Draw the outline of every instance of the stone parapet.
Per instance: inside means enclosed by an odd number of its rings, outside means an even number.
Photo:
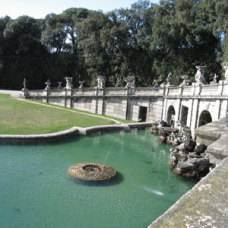
[[[148,226],[148,228],[160,228],[189,227],[193,228],[208,227],[214,227],[223,228],[227,227],[228,221],[228,212],[227,208],[228,202],[228,181],[227,177],[228,169],[228,158],[226,158],[213,170],[210,173],[194,186],[192,190],[191,190],[183,196],[167,211],[161,216]]]
[[[73,127],[67,130],[59,132],[46,134],[28,135],[0,135],[0,142],[14,142],[12,143],[23,142],[25,143],[30,142],[38,142],[47,141],[65,138],[77,135],[87,135],[92,134],[98,132],[107,132],[124,131],[128,131],[131,129],[144,129],[149,128],[153,125],[150,123],[138,123],[134,124],[130,124],[112,125],[106,125],[89,127],[85,128],[77,127]]]

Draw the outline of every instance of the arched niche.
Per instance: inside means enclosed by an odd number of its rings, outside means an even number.
[[[171,125],[172,125],[173,119],[173,118],[175,115],[175,110],[173,106],[171,106],[173,105],[169,106],[167,116],[167,123]]]
[[[198,127],[202,126],[211,122],[212,122],[212,118],[210,112],[206,110],[205,110],[203,111],[202,111],[199,118],[199,122]]]
[[[187,107],[183,105],[181,109],[181,123],[185,126],[187,126],[188,110],[188,107]]]

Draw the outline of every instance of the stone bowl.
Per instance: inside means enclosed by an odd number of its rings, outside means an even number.
[[[112,179],[116,174],[116,170],[109,166],[103,164],[93,163],[79,163],[69,167],[68,172],[69,176],[70,176],[73,178],[86,181],[103,181]]]

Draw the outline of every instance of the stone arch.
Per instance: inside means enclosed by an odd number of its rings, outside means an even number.
[[[199,122],[198,127],[202,126],[211,122],[212,122],[212,118],[210,112],[206,110],[205,110],[203,111],[202,111],[199,118]]]
[[[167,123],[171,125],[172,125],[172,121],[174,115],[175,117],[175,110],[173,106],[171,104],[168,109],[167,116]]]

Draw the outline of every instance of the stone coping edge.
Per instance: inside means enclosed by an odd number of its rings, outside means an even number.
[[[197,228],[202,227],[226,227],[228,220],[228,212],[226,208],[227,198],[227,194],[226,190],[227,188],[228,182],[225,178],[227,172],[228,158],[225,158],[210,173],[203,178],[190,190],[186,193],[174,204],[164,213],[150,224],[147,228],[162,228],[185,227]],[[223,177],[220,175],[223,174]]]
[[[15,142],[21,141],[25,142],[36,141],[42,141],[54,139],[59,139],[75,135],[86,135],[98,132],[103,132],[122,131],[122,130],[127,131],[135,128],[139,129],[143,129],[151,127],[153,125],[150,123],[145,122],[141,123],[134,123],[118,125],[105,125],[89,127],[85,128],[77,127],[73,127],[67,130],[66,130],[59,132],[45,134],[27,135],[0,135],[0,142],[8,141]]]

